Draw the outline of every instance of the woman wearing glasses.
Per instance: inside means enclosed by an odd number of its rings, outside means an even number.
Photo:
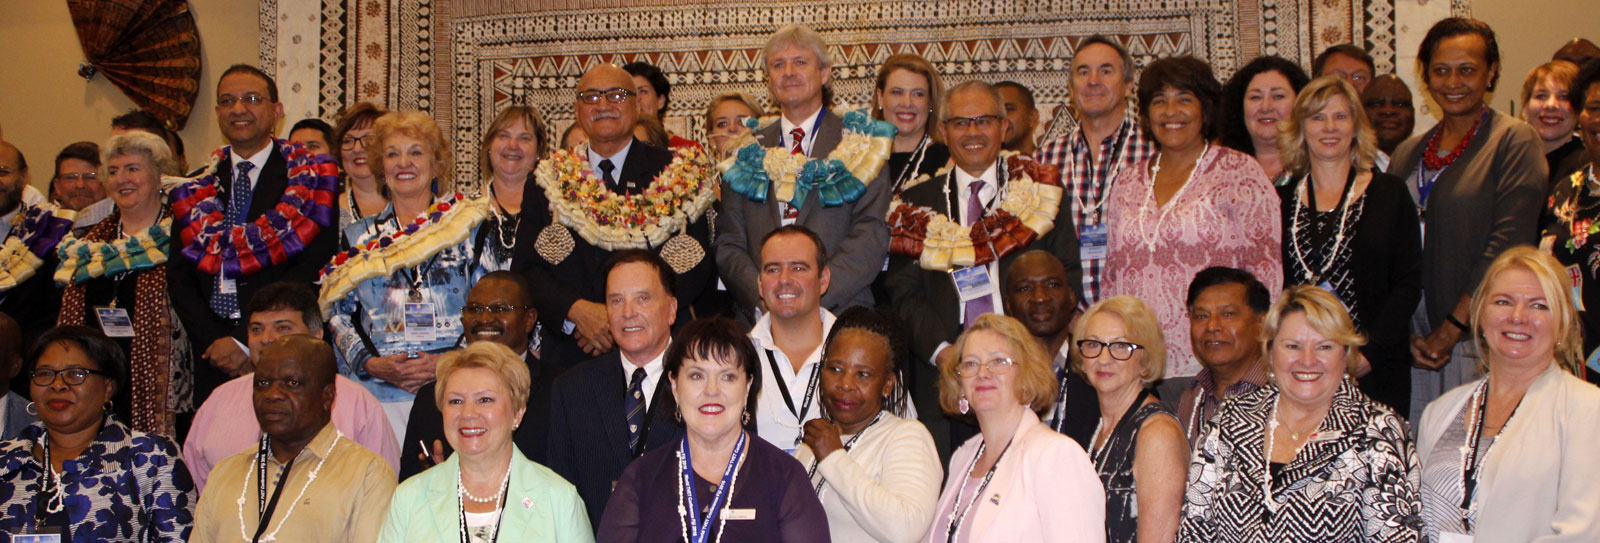
[[[344,177],[343,195],[339,200],[339,225],[341,240],[340,249],[349,249],[349,241],[342,231],[353,222],[377,214],[388,204],[388,196],[376,173],[370,169],[366,146],[376,120],[387,111],[369,102],[359,102],[343,112],[335,129],[335,143],[331,153],[339,160]]]
[[[1363,395],[1352,377],[1364,341],[1340,301],[1325,289],[1297,284],[1283,293],[1265,316],[1262,332],[1269,358],[1270,386],[1226,400],[1215,417],[1208,421],[1190,467],[1178,541],[1196,543],[1282,541],[1305,542],[1418,542],[1423,522],[1418,490],[1417,452],[1404,420],[1393,410]]]
[[[0,444],[0,534],[44,533],[61,534],[60,542],[184,542],[193,526],[194,486],[176,445],[167,437],[131,430],[109,412],[117,390],[127,385],[126,359],[121,347],[97,330],[80,326],[62,326],[43,333],[30,353],[30,412],[36,412],[40,420],[27,428],[20,437]]]
[[[1106,491],[1106,541],[1111,542],[1171,542],[1176,533],[1184,492],[1188,443],[1176,417],[1151,394],[1150,385],[1163,377],[1166,351],[1155,315],[1144,303],[1128,295],[1102,300],[1089,308],[1076,322],[1072,337],[1077,339],[1073,353],[1077,371],[1084,374],[1098,393],[1100,418],[1089,453]]]
[[[1050,359],[1020,321],[999,314],[984,314],[953,344],[958,357],[949,357],[941,367],[940,403],[948,413],[975,416],[982,433],[962,445],[952,456],[945,487],[924,542],[931,543],[959,543],[993,541],[1068,542],[1105,542],[1105,492],[1087,455],[1076,442],[1042,424],[1036,411],[1048,408],[1056,395],[1056,381]]]

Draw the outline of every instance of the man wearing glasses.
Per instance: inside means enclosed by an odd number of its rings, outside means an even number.
[[[563,368],[541,361],[539,345],[530,343],[539,314],[532,304],[532,290],[528,282],[516,273],[502,270],[484,275],[470,290],[462,311],[463,343],[487,341],[503,344],[523,358],[530,370],[531,386],[524,417],[514,432],[513,441],[523,455],[540,464],[546,464],[551,385]],[[400,477],[402,481],[444,460],[453,451],[445,439],[442,415],[434,401],[413,402],[405,431],[400,462]],[[434,398],[436,382],[430,382],[417,391],[418,398]]]
[[[537,178],[539,188],[523,191],[523,216],[517,230],[512,268],[535,285],[532,302],[549,333],[543,348],[543,359],[566,368],[615,349],[614,332],[607,323],[602,266],[615,250],[596,232],[570,227],[555,220],[559,206],[573,204],[565,200],[552,201],[545,188],[548,183],[578,181]],[[586,169],[613,194],[633,196],[644,193],[674,158],[673,152],[635,139],[633,130],[639,115],[634,80],[628,72],[613,64],[600,64],[588,70],[580,80],[574,102],[576,123],[589,137],[588,143],[573,150],[586,160]],[[674,294],[680,301],[677,322],[690,322],[689,307],[712,282],[713,265],[709,256],[710,228],[708,221],[691,215],[687,224],[666,243],[654,242],[647,249],[661,255],[673,264],[679,278]]]
[[[943,266],[935,265],[930,255],[911,256],[899,252],[891,256],[886,281],[892,303],[908,327],[914,357],[932,366],[915,368],[925,376],[913,378],[912,396],[942,452],[974,435],[976,428],[947,420],[938,406],[936,367],[955,354],[950,347],[959,334],[984,313],[1003,313],[1004,283],[999,273],[1029,249],[1045,249],[1066,264],[1070,287],[1080,280],[1078,241],[1068,206],[1060,205],[1054,211],[1052,225],[1037,236],[1018,237],[1012,227],[996,236],[996,225],[1018,209],[1001,210],[1005,195],[1014,190],[1022,194],[1026,187],[1011,185],[1018,180],[1028,178],[1030,184],[1055,183],[1053,167],[1024,160],[1001,160],[1001,149],[1010,121],[1005,118],[1004,98],[995,87],[980,80],[958,84],[945,95],[942,123],[954,165],[903,191],[897,215],[909,210],[942,215],[947,221],[985,234],[966,238],[985,240],[984,247],[970,246],[989,255],[985,261],[948,258]],[[1059,187],[1046,187],[1046,191],[1059,195]]]
[[[68,145],[55,158],[55,173],[49,185],[49,195],[51,200],[64,209],[79,211],[105,198],[106,194],[98,176],[100,165],[100,153],[98,145],[92,142],[82,141]]]

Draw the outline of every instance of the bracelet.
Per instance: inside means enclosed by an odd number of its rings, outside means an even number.
[[[1458,319],[1451,313],[1447,313],[1445,317],[1448,323],[1453,325],[1463,332],[1467,332],[1470,331],[1470,327]]]

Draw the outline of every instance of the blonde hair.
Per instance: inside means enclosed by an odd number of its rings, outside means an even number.
[[[896,70],[905,70],[924,77],[929,89],[929,114],[926,118],[925,132],[934,142],[943,142],[943,135],[937,124],[942,120],[941,114],[945,92],[939,73],[929,61],[914,53],[900,53],[889,57],[879,68],[874,88],[877,92],[872,93],[871,112],[873,119],[886,120],[885,113],[879,100],[879,93],[884,92],[888,77]]]
[[[1565,370],[1582,378],[1582,338],[1575,306],[1570,296],[1565,268],[1550,254],[1531,246],[1524,245],[1511,248],[1505,251],[1491,263],[1473,294],[1471,302],[1471,325],[1473,329],[1473,337],[1482,355],[1479,364],[1479,371],[1487,373],[1491,359],[1489,347],[1481,326],[1483,310],[1491,297],[1490,285],[1494,279],[1504,272],[1515,269],[1527,270],[1535,276],[1546,301],[1551,307],[1556,342],[1554,355],[1558,364]]]
[[[997,334],[1009,344],[1017,371],[1015,387],[1019,403],[1028,404],[1036,413],[1050,408],[1054,401],[1058,384],[1051,366],[1052,360],[1023,324],[1011,317],[991,313],[980,316],[973,325],[959,336],[952,347],[957,355],[948,357],[940,366],[939,398],[941,407],[948,413],[959,414],[958,404],[963,395],[957,368],[962,360],[960,355],[971,337],[978,332],[989,332]]]
[[[1533,68],[1527,75],[1523,83],[1521,94],[1521,105],[1526,107],[1537,84],[1548,77],[1560,87],[1569,91],[1569,98],[1572,94],[1572,86],[1579,72],[1579,66],[1564,60],[1553,60]],[[1571,103],[1570,97],[1567,101],[1576,112],[1581,105]]]
[[[449,380],[457,370],[476,368],[488,369],[496,373],[509,392],[513,411],[526,407],[530,395],[531,375],[525,361],[504,345],[490,341],[479,341],[469,344],[466,348],[449,352],[441,356],[436,369],[437,383],[434,392],[436,406],[443,410],[445,394]]]
[[[522,121],[529,132],[533,134],[536,144],[534,156],[536,162],[543,157],[549,148],[547,126],[538,110],[529,106],[518,105],[509,107],[499,113],[484,134],[480,143],[479,156],[480,175],[487,179],[493,176],[493,168],[490,156],[490,148],[498,132],[507,128],[518,121]]]
[[[103,163],[108,166],[111,158],[134,154],[142,155],[156,171],[157,175],[177,175],[173,154],[166,142],[159,136],[140,130],[134,130],[110,138],[105,145],[103,155]]]
[[[436,122],[426,114],[419,111],[393,111],[385,114],[374,122],[366,147],[370,169],[374,174],[379,189],[387,195],[387,181],[384,177],[384,160],[383,150],[386,140],[395,135],[402,135],[418,139],[432,148],[434,181],[438,181],[436,194],[448,194],[456,191],[456,183],[449,170],[453,163],[453,154]]]
[[[752,112],[751,116],[759,118],[764,111],[756,99],[742,92],[728,92],[719,95],[709,102],[704,113],[705,132],[709,134],[713,131],[713,116],[715,109],[725,102],[730,101],[740,102]]]
[[[1118,318],[1126,330],[1128,340],[1140,346],[1136,352],[1143,370],[1140,380],[1143,385],[1148,386],[1163,379],[1167,354],[1162,330],[1159,321],[1153,312],[1144,302],[1133,296],[1122,295],[1098,301],[1075,320],[1071,337],[1075,339],[1085,339],[1087,324],[1093,316],[1103,313]],[[1086,373],[1084,369],[1084,357],[1075,344],[1071,350],[1072,367],[1081,374]]]
[[[1353,373],[1359,364],[1361,354],[1358,348],[1367,343],[1365,337],[1356,330],[1352,319],[1345,307],[1333,294],[1319,287],[1308,285],[1295,285],[1287,289],[1277,300],[1269,310],[1262,324],[1261,339],[1265,359],[1271,360],[1272,346],[1283,323],[1291,314],[1303,314],[1312,330],[1326,338],[1346,348],[1345,369],[1347,375]]]
[[[1303,174],[1309,171],[1311,165],[1304,130],[1306,120],[1325,109],[1335,96],[1344,96],[1348,102],[1354,126],[1350,158],[1353,166],[1359,171],[1371,170],[1378,152],[1376,136],[1364,109],[1360,94],[1352,85],[1337,76],[1330,75],[1314,79],[1298,92],[1291,114],[1280,126],[1277,143],[1280,155],[1285,171]]]

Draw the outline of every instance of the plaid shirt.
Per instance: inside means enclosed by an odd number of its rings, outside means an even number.
[[[1111,183],[1124,167],[1131,166],[1152,158],[1156,153],[1154,145],[1146,138],[1142,128],[1129,109],[1118,129],[1100,142],[1100,156],[1112,158],[1095,165],[1087,140],[1082,133],[1081,124],[1066,135],[1051,142],[1038,152],[1037,159],[1044,163],[1055,165],[1061,173],[1063,185],[1070,197],[1069,202],[1081,238],[1086,227],[1098,225],[1104,218],[1104,203]],[[1081,264],[1084,271],[1081,307],[1086,307],[1100,299],[1100,285],[1105,259],[1083,259]]]

